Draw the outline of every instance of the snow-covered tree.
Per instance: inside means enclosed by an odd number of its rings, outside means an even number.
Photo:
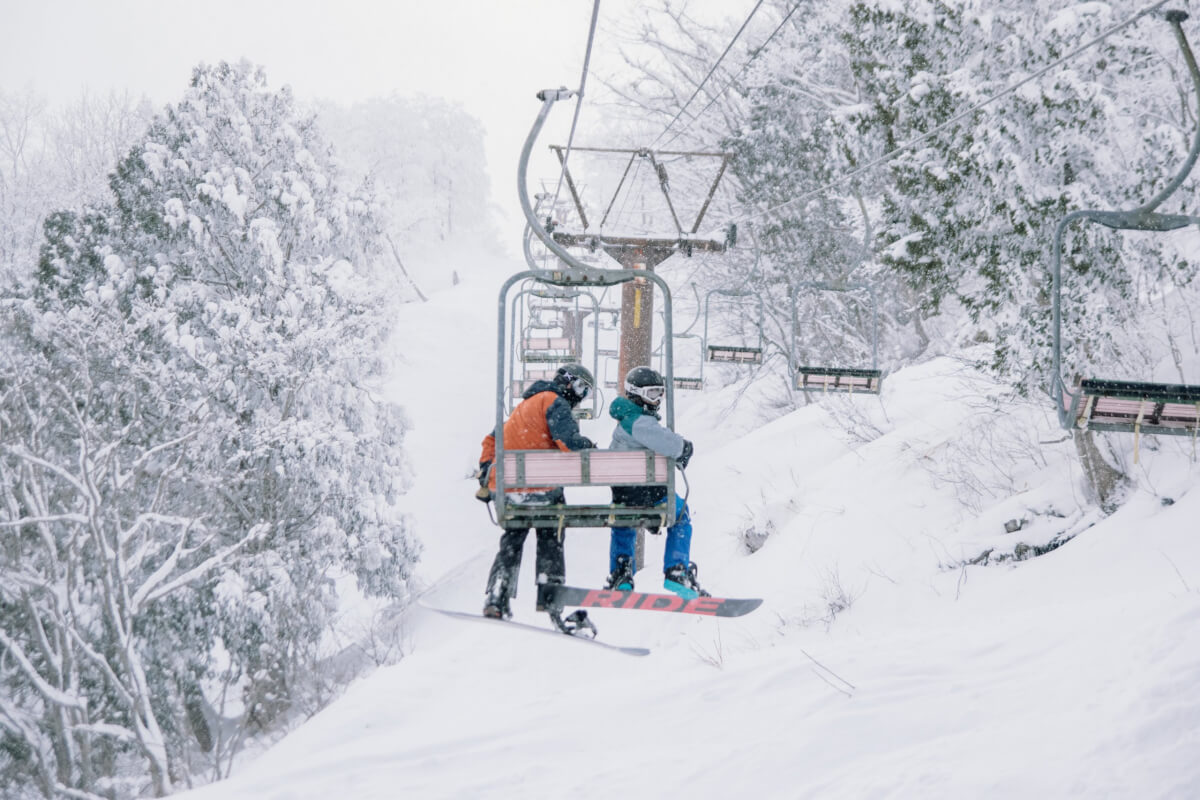
[[[8,659],[0,659],[0,679],[13,690],[0,722],[11,742],[3,774],[28,777],[44,796],[161,794],[226,756],[220,692],[233,689],[242,708],[234,726],[265,726],[296,704],[306,708],[307,680],[336,605],[335,578],[352,574],[366,595],[401,598],[418,550],[393,502],[404,489],[403,416],[374,392],[393,288],[379,268],[379,230],[372,198],[340,189],[328,147],[287,90],[271,90],[262,72],[244,63],[197,68],[185,99],[155,117],[146,135],[121,161],[111,179],[111,200],[49,219],[34,299],[9,303],[15,314],[5,335],[20,344],[0,366],[0,465],[5,473],[2,524],[26,545],[5,554],[0,598]],[[73,708],[84,720],[55,723]]]
[[[891,296],[905,299],[892,317],[943,317],[952,343],[989,342],[991,366],[1026,389],[1046,386],[1049,260],[1054,225],[1073,209],[1132,207],[1173,170],[1171,165],[1185,150],[1190,116],[1167,72],[1176,59],[1168,27],[1149,21],[1101,43],[1011,94],[1006,90],[1112,24],[1111,8],[995,3],[932,0],[907,4],[861,0],[805,18],[779,36],[748,82],[751,112],[733,138],[743,199],[756,209],[778,208],[765,216],[764,238],[819,273],[834,274],[857,263],[845,230],[873,231],[874,276]],[[1131,290],[1141,275],[1159,274],[1164,255],[1147,242],[1081,228],[1070,235],[1065,286],[1071,340],[1070,363],[1110,363],[1132,354],[1118,345],[1120,326],[1146,301]],[[840,178],[892,151],[896,154],[848,182]],[[1177,283],[1191,279],[1189,267],[1171,268]],[[969,116],[961,112],[998,97]]]
[[[444,249],[458,245],[496,247],[496,235],[488,202],[490,183],[484,158],[484,132],[481,123],[456,104],[430,97],[405,98],[392,94],[345,107],[328,102],[318,105],[317,122],[336,148],[343,177],[354,186],[369,184],[379,205],[378,218],[383,229],[389,262],[413,287],[415,296],[425,299],[406,262],[425,258],[424,248]]]
[[[0,284],[28,278],[31,266],[36,260],[44,219],[56,208],[77,207],[101,197],[107,190],[107,176],[118,159],[143,131],[152,113],[146,100],[138,101],[128,94],[83,95],[65,107],[55,108],[31,91],[0,93]]]

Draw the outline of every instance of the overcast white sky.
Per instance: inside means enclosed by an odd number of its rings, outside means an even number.
[[[290,84],[300,99],[328,98],[346,104],[395,91],[406,96],[422,93],[458,101],[484,124],[488,137],[486,145],[494,197],[513,225],[518,225],[515,180],[518,153],[539,106],[533,94],[542,87],[578,84],[592,0],[301,0],[203,0],[199,3],[174,0],[0,0],[0,15],[7,34],[0,50],[0,90],[13,91],[31,87],[55,103],[71,101],[85,89],[98,93],[121,88],[147,95],[157,106],[179,99],[196,64],[246,58],[265,67],[272,85]],[[556,111],[543,145],[569,126],[569,103]],[[629,0],[605,0],[600,14],[615,14]],[[516,242],[518,232],[504,238]]]

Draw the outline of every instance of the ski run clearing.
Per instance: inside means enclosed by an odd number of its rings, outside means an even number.
[[[398,631],[403,657],[358,679],[337,700],[263,752],[245,752],[229,779],[182,795],[190,800],[433,798],[1200,798],[1200,496],[1190,438],[1142,436],[1136,465],[1132,435],[1113,440],[1136,483],[1119,511],[1107,517],[1085,500],[1076,455],[1044,398],[1021,401],[953,356],[939,356],[888,374],[881,397],[827,397],[789,411],[776,402],[783,381],[766,366],[761,380],[746,387],[744,367],[711,367],[712,384],[704,393],[677,393],[676,429],[696,444],[687,474],[700,582],[717,596],[764,598],[761,608],[737,619],[599,609],[589,612],[604,642],[652,649],[644,659],[437,614],[414,602],[399,617],[347,612],[347,628]],[[521,262],[494,260],[456,266],[464,281],[402,308],[395,336],[394,396],[405,406],[414,428],[405,441],[414,480],[403,502],[425,549],[418,573],[422,603],[477,613],[498,537],[469,476],[493,417],[497,287]],[[567,583],[600,588],[607,571],[607,531],[574,529],[567,534]],[[515,619],[543,627],[550,621],[534,611],[533,536],[527,543]],[[661,592],[662,537],[647,537],[647,565],[637,576],[638,591]],[[607,445],[611,420],[583,421],[584,434]],[[1012,558],[1069,538],[1039,557]]]

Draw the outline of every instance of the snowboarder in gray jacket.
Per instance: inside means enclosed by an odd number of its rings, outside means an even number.
[[[610,447],[615,450],[648,449],[674,460],[681,469],[686,467],[693,453],[693,443],[660,424],[659,408],[666,391],[665,380],[661,374],[645,365],[629,370],[624,382],[624,397],[619,397],[610,404],[609,415],[617,422]],[[698,583],[696,565],[689,560],[692,529],[689,510],[683,498],[676,495],[675,522],[668,528],[664,556],[664,588],[688,599],[709,595]],[[634,574],[640,566],[635,563],[636,528],[615,527],[611,529],[609,576],[605,588],[629,590],[634,589]],[[625,486],[612,488],[613,502],[617,504],[647,506],[665,503],[667,495],[666,488],[661,486]]]

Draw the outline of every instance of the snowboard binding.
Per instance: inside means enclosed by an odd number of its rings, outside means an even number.
[[[585,638],[595,638],[597,634],[597,628],[588,617],[586,610],[578,609],[570,614],[563,618],[560,610],[548,609],[547,612],[555,626],[559,631],[565,634]]]

